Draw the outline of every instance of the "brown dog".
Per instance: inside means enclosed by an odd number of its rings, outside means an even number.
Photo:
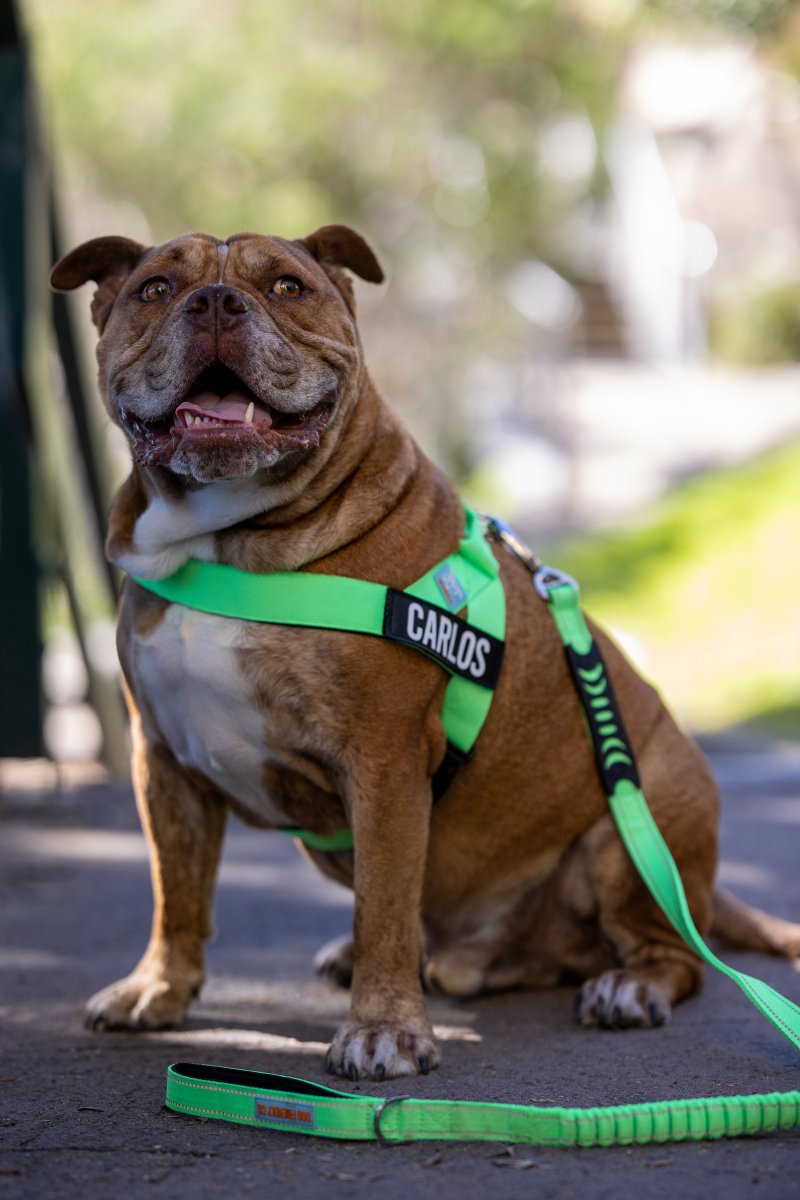
[[[128,579],[120,611],[119,648],[130,703],[136,796],[150,848],[155,905],[151,942],[134,972],[90,999],[87,1016],[93,1028],[156,1028],[179,1023],[204,979],[203,954],[227,809],[262,827],[294,825],[323,835],[352,826],[356,852],[312,853],[320,869],[355,888],[354,939],[323,954],[322,971],[352,981],[352,1014],[334,1036],[327,1063],[336,1074],[376,1078],[425,1072],[439,1062],[419,982],[461,996],[496,987],[553,985],[566,976],[584,980],[577,1009],[582,1022],[620,1027],[663,1024],[673,1004],[699,988],[701,966],[648,897],[612,825],[554,623],[521,561],[497,547],[508,610],[505,663],[475,757],[432,809],[431,780],[446,750],[440,710],[448,677],[438,664],[395,643],[354,634],[245,623],[169,604]],[[195,233],[150,250],[122,237],[99,238],[72,251],[53,270],[53,286],[68,290],[94,279],[100,384],[107,408],[130,442],[134,469],[114,501],[107,547],[112,560],[141,579],[168,576],[191,556],[256,572],[298,570],[352,576],[402,589],[455,549],[463,529],[463,508],[450,482],[428,461],[377,394],[364,367],[347,269],[375,283],[383,277],[374,255],[357,233],[334,225],[296,242],[241,233],[225,241]],[[764,916],[714,891],[718,797],[705,763],[662,704],[607,638],[598,633],[654,815],[676,858],[697,926],[776,953],[800,954],[800,928]]]

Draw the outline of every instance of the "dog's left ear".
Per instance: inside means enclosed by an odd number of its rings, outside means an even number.
[[[129,275],[145,253],[147,248],[129,238],[115,236],[97,238],[82,244],[63,257],[53,268],[49,282],[55,290],[64,291],[72,290],[91,280],[95,281],[98,286],[91,304],[92,318],[101,335],[114,302]]]
[[[298,241],[328,272],[343,292],[351,308],[353,304],[352,288],[349,280],[338,268],[345,268],[367,281],[378,284],[384,280],[384,273],[373,251],[360,235],[348,227],[341,225],[327,225]]]

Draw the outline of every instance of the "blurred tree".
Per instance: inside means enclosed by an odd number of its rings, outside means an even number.
[[[540,480],[569,461],[575,432],[568,404],[536,362],[568,355],[581,337],[580,301],[569,283],[581,285],[584,310],[596,304],[607,347],[622,352],[611,325],[598,232],[607,186],[602,143],[615,113],[617,85],[632,49],[650,37],[743,39],[800,76],[800,11],[787,0],[469,0],[405,0],[401,5],[357,0],[294,0],[293,4],[245,0],[20,0],[32,34],[45,119],[49,123],[70,241],[109,232],[160,240],[195,227],[223,236],[247,228],[294,237],[332,220],[352,223],[373,240],[391,269],[391,286],[379,294],[362,289],[365,336],[375,377],[437,460],[464,480],[498,432],[521,453],[505,474]]]
[[[585,114],[596,128],[604,127],[614,102],[614,82],[626,49],[655,21],[678,29],[687,18],[770,31],[790,7],[782,0],[661,0],[623,4],[616,0],[438,0],[408,0],[402,5],[375,5],[363,0],[301,0],[291,5],[265,5],[255,0],[175,0],[168,6],[148,0],[27,0],[56,148],[89,188],[139,204],[158,236],[213,223],[221,229],[270,226],[298,235],[333,212],[403,237],[425,213],[437,213],[440,225],[473,230],[474,247],[497,255],[543,250],[549,222],[563,209],[564,193],[543,162],[539,133],[560,112]],[[587,192],[597,181],[590,171],[580,183]]]
[[[74,239],[111,231],[161,240],[193,227],[224,235],[245,228],[297,237],[328,221],[350,222],[370,236],[391,262],[393,281],[379,328],[367,331],[375,371],[435,455],[462,476],[476,452],[465,425],[488,403],[500,392],[497,363],[523,365],[544,352],[557,358],[569,348],[577,320],[557,279],[525,269],[542,261],[573,283],[602,278],[598,212],[607,186],[600,146],[615,107],[616,83],[631,47],[648,34],[710,28],[781,44],[784,27],[795,34],[793,6],[781,0],[605,0],[412,0],[396,6],[360,0],[297,0],[291,5],[245,0],[104,0],[26,0],[45,109],[67,199],[66,226]],[[522,388],[539,424],[554,407],[548,395],[533,401],[529,383]],[[472,386],[481,359],[496,373],[487,389]],[[604,295],[588,292],[612,338]]]
[[[610,25],[599,43],[595,24],[579,16],[574,5],[520,0],[481,0],[469,6],[450,0],[431,6],[413,0],[401,6],[381,6],[349,0],[266,6],[253,0],[221,4],[176,0],[167,7],[152,0],[110,0],[100,7],[87,0],[30,0],[29,8],[55,143],[73,178],[80,176],[86,188],[138,203],[158,237],[189,227],[274,228],[298,235],[334,213],[402,241],[427,214],[437,214],[439,227],[473,231],[471,250],[498,253],[541,247],[547,217],[557,211],[562,199],[543,174],[537,138],[539,127],[560,110],[575,110],[602,121],[613,94],[612,81],[623,43],[622,25]]]

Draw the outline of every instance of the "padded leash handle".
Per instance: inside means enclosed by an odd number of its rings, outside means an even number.
[[[467,1140],[496,1141],[537,1146],[582,1147],[661,1143],[671,1141],[717,1139],[793,1128],[800,1125],[800,1092],[669,1101],[584,1109],[424,1099],[402,1095],[383,1098],[349,1094],[292,1077],[209,1065],[177,1062],[168,1069],[166,1104],[172,1110],[197,1117],[221,1119],[264,1129],[288,1131],[326,1138],[369,1141],[391,1144],[430,1140],[461,1141]]]

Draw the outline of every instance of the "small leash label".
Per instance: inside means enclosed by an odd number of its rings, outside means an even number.
[[[312,1106],[306,1106],[292,1105],[269,1099],[262,1096],[254,1096],[254,1115],[259,1120],[283,1126],[307,1129],[314,1127],[314,1111]]]
[[[436,605],[418,599],[406,593],[388,588],[383,631],[385,637],[405,644],[429,656],[451,672],[491,689],[496,686],[503,657],[504,643]]]

